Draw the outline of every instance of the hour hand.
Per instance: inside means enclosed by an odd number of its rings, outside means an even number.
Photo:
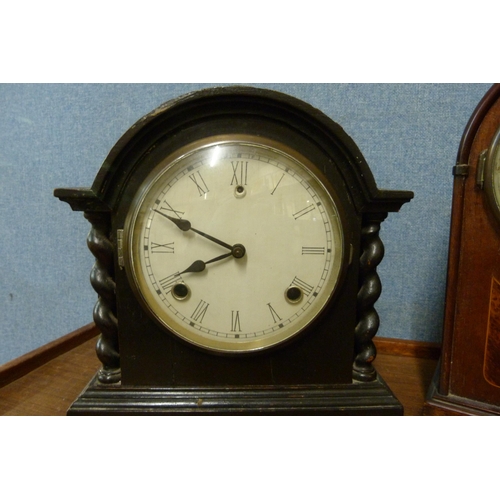
[[[228,253],[224,254],[217,257],[209,260],[205,262],[201,260],[197,260],[193,262],[190,266],[179,274],[198,272],[201,272],[205,270],[207,264],[222,260],[229,257],[233,255],[233,251]]]
[[[232,251],[211,259],[205,262],[201,260],[197,260],[193,262],[190,266],[179,274],[189,273],[196,272],[201,272],[205,270],[207,264],[213,263],[227,258],[232,256],[238,259],[243,257],[245,255],[246,251],[243,245],[237,244],[232,247]]]

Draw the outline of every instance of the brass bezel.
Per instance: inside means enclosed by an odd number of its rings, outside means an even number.
[[[500,126],[495,134],[487,151],[486,156],[484,176],[484,189],[488,202],[493,213],[498,222],[500,223],[500,192],[496,192],[495,187],[495,179],[498,178],[499,189],[500,187]]]
[[[273,139],[246,134],[223,134],[204,138],[183,146],[163,159],[144,180],[132,201],[125,221],[123,243],[124,265],[129,282],[136,297],[147,312],[158,324],[188,342],[204,349],[221,353],[246,353],[259,351],[270,348],[290,340],[306,329],[330,306],[344,279],[349,262],[349,245],[346,235],[346,221],[339,198],[328,179],[312,162],[289,146]],[[158,182],[182,161],[200,150],[218,145],[226,145],[231,143],[264,148],[284,156],[301,167],[327,195],[337,216],[341,240],[339,246],[339,257],[332,266],[329,283],[324,285],[331,287],[326,300],[315,315],[291,333],[284,335],[275,334],[252,339],[246,342],[240,341],[231,344],[228,340],[221,342],[218,338],[211,339],[194,334],[189,330],[172,324],[170,318],[159,315],[155,297],[148,289],[144,275],[141,271],[137,253],[133,242],[138,239],[141,228],[135,226],[146,197]]]

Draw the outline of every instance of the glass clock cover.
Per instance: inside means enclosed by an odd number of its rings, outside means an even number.
[[[305,158],[281,143],[253,136],[229,135],[208,138],[186,146],[163,159],[145,180],[134,199],[124,229],[124,255],[127,274],[137,297],[156,321],[190,343],[215,351],[228,352],[249,352],[273,346],[295,336],[314,321],[332,298],[339,286],[346,263],[346,242],[343,233],[342,215],[335,200],[335,192],[316,167]]]
[[[490,146],[486,154],[485,174],[484,187],[490,205],[496,218],[500,221],[500,129],[499,127],[493,138]]]

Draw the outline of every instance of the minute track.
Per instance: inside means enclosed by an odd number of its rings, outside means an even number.
[[[154,308],[159,319],[175,333],[200,346],[222,351],[248,351],[274,345],[302,330],[328,301],[338,276],[343,250],[340,217],[328,193],[306,168],[287,155],[260,145],[234,142],[202,148],[174,163],[174,167],[155,174],[150,195],[147,187],[136,213],[143,224],[142,244],[152,241],[162,243],[175,241],[175,253],[167,256],[149,251],[143,254],[144,263],[153,271],[144,278],[150,289],[155,291],[151,299],[160,304]],[[211,189],[205,196],[193,195],[192,174],[198,179],[198,171]],[[247,167],[249,174],[244,196],[236,189],[245,184]],[[219,252],[211,250],[207,240],[225,250]],[[199,303],[211,305],[197,310]],[[233,244],[236,238],[245,244]]]

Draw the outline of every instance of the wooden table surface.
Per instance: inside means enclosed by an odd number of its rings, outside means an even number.
[[[0,415],[24,416],[47,415],[60,416],[65,415],[68,408],[77,397],[97,371],[100,365],[95,353],[95,337],[52,360],[0,389]],[[406,356],[379,354],[373,364],[405,408],[405,416],[421,415],[425,397],[437,364],[437,360]]]

